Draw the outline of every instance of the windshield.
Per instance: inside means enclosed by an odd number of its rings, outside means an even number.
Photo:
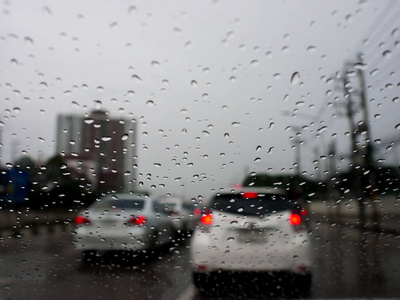
[[[213,199],[212,206],[213,210],[214,210],[247,216],[261,216],[268,215],[280,212],[291,209],[291,205],[285,197],[281,195],[275,195],[267,194],[253,198],[245,198],[241,195],[235,194],[223,194],[217,196]]]
[[[92,0],[0,0],[0,299],[89,299],[175,299],[179,300],[238,299],[369,299],[400,298],[400,1],[392,0]]]
[[[104,200],[98,203],[97,203],[91,207],[94,210],[105,210],[109,209],[128,210],[139,210],[143,209],[145,201],[143,200],[133,200],[131,199],[127,200],[121,199],[117,199],[119,200]]]

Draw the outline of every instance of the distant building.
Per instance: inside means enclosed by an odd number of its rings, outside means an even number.
[[[95,189],[102,191],[114,190],[127,192],[133,190],[135,186],[136,169],[135,164],[137,163],[136,150],[136,120],[114,119],[109,118],[106,112],[102,110],[95,110],[87,117],[76,115],[59,115],[57,122],[57,136],[56,143],[57,153],[62,155],[73,176],[83,178]]]

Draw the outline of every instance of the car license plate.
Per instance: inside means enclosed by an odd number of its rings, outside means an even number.
[[[266,243],[267,241],[267,234],[266,230],[262,229],[242,229],[238,231],[238,241],[241,243]]]

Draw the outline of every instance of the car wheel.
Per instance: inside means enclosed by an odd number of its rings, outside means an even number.
[[[312,274],[298,274],[300,275],[295,275],[295,284],[296,296],[300,298],[307,298],[311,297],[312,289]]]
[[[192,276],[193,280],[193,283],[197,289],[204,294],[209,295],[211,295],[215,293],[215,285],[210,275],[203,273],[193,272]]]

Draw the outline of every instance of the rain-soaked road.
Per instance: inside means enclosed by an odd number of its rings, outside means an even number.
[[[145,253],[133,257],[116,253],[109,253],[95,264],[89,265],[82,263],[80,254],[73,249],[71,234],[67,231],[56,230],[52,234],[45,232],[37,235],[26,233],[19,237],[3,237],[0,241],[0,300],[7,299],[157,299],[211,299],[199,294],[191,283],[188,238],[169,245],[153,253]],[[387,298],[400,298],[399,272],[400,268],[400,237],[393,234],[379,233],[364,231],[348,226],[344,227],[319,222],[318,218],[314,217],[311,222],[311,237],[314,243],[315,259],[313,290],[312,298]],[[287,293],[279,294],[277,290],[259,290],[253,286],[248,289],[237,289],[217,299],[240,299],[259,298],[287,298]]]

